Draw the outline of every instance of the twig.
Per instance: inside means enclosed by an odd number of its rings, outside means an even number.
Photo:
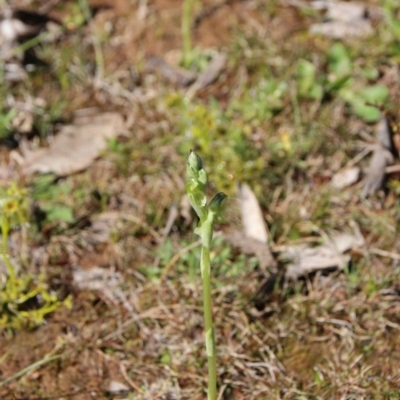
[[[400,261],[400,254],[396,253],[390,252],[383,250],[375,248],[372,248],[368,250],[370,253],[384,257],[392,258],[392,259]]]
[[[46,358],[44,358],[36,362],[21,370],[15,374],[8,378],[3,381],[0,382],[0,387],[5,385],[15,380],[20,378],[26,374],[38,368],[43,365],[56,359],[61,358],[61,355],[56,355]]]
[[[400,164],[396,164],[398,165],[394,165],[386,167],[385,173],[386,172],[388,174],[393,173],[400,172]]]
[[[140,393],[144,393],[144,391],[132,381],[128,375],[123,362],[122,362],[120,363],[119,364],[120,370],[122,374],[125,379],[131,386],[133,388]]]
[[[96,27],[95,27],[90,9],[87,0],[79,0],[79,4],[81,8],[83,14],[85,18],[88,22],[92,31],[93,37],[93,46],[95,53],[96,67],[96,83],[102,81],[104,77],[104,60],[102,52],[101,44],[98,36]]]

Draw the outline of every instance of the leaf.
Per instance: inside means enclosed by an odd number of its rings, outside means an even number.
[[[364,198],[374,193],[382,188],[384,184],[386,176],[386,167],[393,162],[393,154],[394,150],[393,146],[392,133],[389,123],[385,115],[380,121],[377,128],[377,142],[375,146],[374,152],[369,165],[368,172],[362,192],[361,197]]]
[[[241,184],[238,188],[239,198],[239,202],[241,210],[242,217],[242,221],[244,228],[245,234],[247,237],[255,239],[263,243],[268,243],[268,236],[265,224],[263,215],[257,199],[254,193],[249,186],[245,184]]]
[[[378,7],[370,7],[358,2],[330,1],[315,1],[312,6],[313,8],[326,9],[325,22],[313,24],[310,28],[310,32],[313,34],[319,34],[323,36],[335,39],[346,39],[350,37],[360,37],[367,36],[373,33],[373,29],[371,23],[370,15],[380,11]]]
[[[264,243],[260,241],[247,236],[241,232],[234,232],[226,236],[227,241],[233,246],[239,249],[242,253],[247,254],[254,255],[258,258],[259,262],[260,269],[264,272],[267,268],[274,269],[277,267],[277,263],[272,254],[268,244]]]
[[[357,228],[353,234],[349,233],[345,233],[335,234],[330,237],[325,237],[324,244],[314,247],[306,243],[295,245],[288,245],[280,246],[276,250],[280,253],[279,258],[287,262],[286,267],[278,270],[278,272],[270,275],[257,292],[253,300],[257,309],[261,310],[272,294],[277,286],[283,287],[292,280],[296,281],[297,279],[307,277],[319,271],[325,271],[325,273],[338,270],[342,270],[347,266],[351,259],[351,255],[345,253],[352,249],[365,246],[365,240]]]
[[[353,23],[351,23],[340,21],[330,21],[322,23],[318,23],[311,25],[310,29],[310,33],[314,35],[321,35],[329,38],[336,39],[345,39],[349,37],[365,37],[371,35],[373,31],[372,26],[369,20],[357,20]]]
[[[351,104],[352,108],[356,115],[363,119],[364,121],[369,122],[377,122],[381,117],[381,113],[379,109],[373,106],[368,105],[360,101],[355,101],[355,102]]]
[[[93,290],[97,290],[103,292],[108,295],[110,291],[111,291],[120,285],[123,281],[120,273],[111,268],[101,268],[97,266],[93,266],[88,269],[77,267],[73,272],[73,283],[80,289]]]
[[[326,17],[331,20],[347,22],[351,24],[356,21],[368,19],[368,9],[366,5],[362,3],[356,2],[332,1],[327,4],[327,12]]]
[[[337,76],[342,77],[351,74],[352,70],[352,63],[350,57],[346,48],[342,43],[335,43],[331,48],[328,54],[329,70]]]
[[[65,176],[85,169],[89,167],[99,155],[99,153],[107,148],[107,141],[117,135],[122,129],[124,124],[122,116],[118,113],[114,112],[102,113],[104,114],[82,116],[75,119],[73,124],[63,126],[58,134],[48,148],[44,148],[31,152],[27,152],[22,162],[22,169],[24,174],[29,174],[38,172],[45,173],[53,172],[57,176]]]
[[[298,94],[303,97],[309,97],[310,91],[313,86],[315,82],[316,68],[313,64],[308,61],[303,59],[299,61],[297,68],[297,86]]]
[[[351,185],[358,181],[360,173],[360,168],[358,167],[351,167],[353,168],[348,168],[341,171],[340,171],[333,176],[331,183],[332,186],[337,189],[342,189]]]
[[[6,137],[10,134],[10,126],[12,121],[17,114],[17,110],[13,108],[6,113],[2,113],[4,112],[4,110],[0,110],[0,139],[2,139]]]
[[[327,83],[325,90],[328,93],[340,90],[340,91],[345,90],[354,82],[354,79],[349,75],[344,75],[346,76],[341,76],[336,78],[330,82]]]
[[[386,25],[388,26],[392,33],[396,38],[396,39],[400,39],[400,23],[396,18],[394,13],[394,9],[388,4],[385,4],[384,8],[383,9],[383,13],[386,21]]]
[[[342,233],[334,235],[330,238],[325,238],[325,243],[320,246],[314,247],[307,245],[282,246],[280,253],[281,253],[281,258],[291,260],[284,275],[289,278],[298,278],[319,270],[330,269],[330,268],[343,269],[347,264],[351,257],[343,254],[356,247],[364,246],[365,242],[360,232],[354,232],[354,234],[346,233]]]
[[[74,222],[73,212],[71,208],[67,206],[61,205],[44,205],[43,208],[46,211],[47,215],[47,220],[50,222],[58,221],[63,222],[70,223]]]
[[[112,395],[124,394],[124,392],[129,392],[130,389],[124,384],[118,381],[111,380],[109,384],[107,388],[106,387],[106,392],[107,392]]]
[[[155,55],[149,57],[146,61],[145,67],[146,71],[150,72],[159,73],[163,79],[177,86],[186,87],[194,82],[196,78],[196,74],[192,72],[186,70],[169,64],[163,59]]]
[[[227,56],[223,53],[217,53],[212,59],[209,64],[206,70],[199,74],[195,82],[191,85],[186,94],[186,98],[192,98],[198,91],[203,89],[218,79],[225,67],[227,60]]]
[[[361,89],[356,93],[364,100],[369,103],[381,105],[382,104],[386,101],[389,95],[389,89],[384,85],[376,85],[372,86],[368,86]]]

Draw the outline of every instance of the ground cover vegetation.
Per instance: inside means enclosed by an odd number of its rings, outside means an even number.
[[[192,148],[200,155],[210,178],[202,195],[223,191],[228,197],[222,219],[214,224],[215,233],[210,250],[212,310],[218,399],[400,399],[400,352],[399,157],[400,143],[399,120],[400,6],[396,0],[361,0],[353,11],[341,9],[346,2],[231,0],[70,0],[66,1],[12,0],[1,3],[0,44],[0,226],[2,235],[0,269],[0,399],[203,399],[207,397],[207,356],[204,343],[203,296],[200,256],[202,242],[194,232],[199,222],[186,197],[187,160]],[[246,209],[240,192],[249,186],[260,208],[266,238],[261,253],[228,238],[235,234],[245,236]],[[293,247],[303,258],[339,234],[349,235],[338,261],[303,273],[293,267]],[[349,245],[356,235],[357,245]]]

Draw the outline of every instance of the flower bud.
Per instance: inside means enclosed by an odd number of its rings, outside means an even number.
[[[208,180],[208,176],[207,172],[203,169],[201,169],[198,174],[198,180],[201,185],[205,193],[205,188],[207,184]]]
[[[218,192],[211,201],[209,205],[209,209],[212,213],[216,215],[220,214],[224,207],[227,199],[227,195],[222,192]]]
[[[203,169],[202,162],[201,158],[193,151],[191,150],[189,155],[187,164],[188,166],[188,174],[190,178],[196,177],[198,173]]]

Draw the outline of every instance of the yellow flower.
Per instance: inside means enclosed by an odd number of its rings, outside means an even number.
[[[292,149],[291,139],[289,133],[285,132],[281,135],[281,136],[283,147],[286,152],[290,152]]]
[[[24,197],[26,194],[26,189],[22,188],[18,188],[17,184],[14,182],[13,182],[7,191],[7,195],[11,197]]]
[[[19,207],[19,202],[15,199],[6,199],[3,204],[3,212],[6,214],[14,214],[18,211]]]

